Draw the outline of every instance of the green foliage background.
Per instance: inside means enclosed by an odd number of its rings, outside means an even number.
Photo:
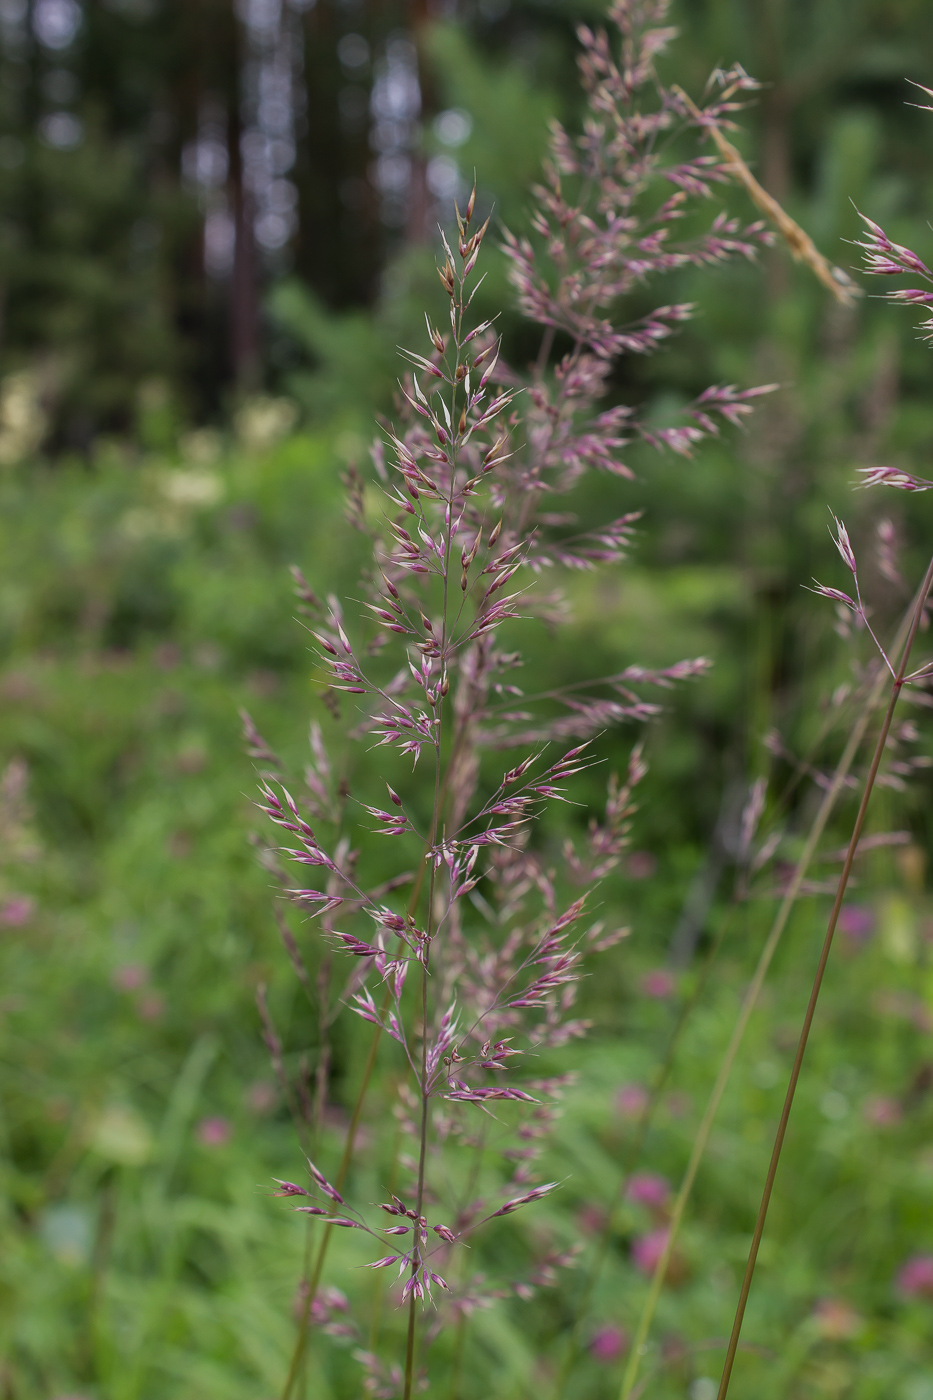
[[[254,772],[240,750],[240,705],[300,772],[309,717],[320,720],[359,792],[377,784],[371,754],[346,747],[321,701],[291,596],[287,566],[298,562],[317,591],[352,596],[363,545],[342,518],[340,474],[352,459],[362,467],[374,415],[391,404],[398,342],[413,341],[438,295],[430,248],[386,246],[377,302],[352,309],[300,267],[267,287],[265,388],[299,406],[298,428],[257,433],[257,405],[201,360],[199,392],[190,371],[210,335],[186,339],[175,310],[196,293],[171,264],[196,214],[183,192],[150,180],[138,137],[144,112],[93,70],[83,147],[54,153],[30,136],[22,163],[0,173],[2,278],[9,291],[0,395],[24,394],[48,432],[7,461],[0,479],[0,757],[7,768],[0,799],[0,1392],[12,1400],[264,1400],[279,1393],[294,1335],[293,1301],[306,1250],[304,1227],[268,1193],[271,1176],[300,1177],[301,1159],[261,1041],[253,993],[265,981],[292,1072],[317,1039],[277,939],[269,883],[252,850]],[[548,1203],[500,1225],[476,1253],[493,1278],[550,1245],[593,1244],[593,1212],[610,1196],[633,1129],[617,1099],[623,1084],[651,1082],[676,1018],[676,1000],[646,997],[641,978],[661,966],[729,785],[769,772],[773,804],[790,773],[761,744],[773,725],[801,752],[820,737],[829,696],[870,653],[835,636],[831,609],[802,590],[812,576],[839,585],[839,563],[825,532],[828,505],[845,517],[867,575],[875,621],[890,634],[906,599],[871,563],[878,514],[895,521],[909,586],[928,552],[933,518],[925,497],[851,495],[855,466],[884,461],[928,474],[930,356],[904,314],[867,299],[843,311],[778,247],[759,266],[674,278],[663,298],[696,300],[699,316],[657,359],[625,369],[613,391],[663,417],[711,380],[782,382],[743,434],[726,435],[689,462],[636,453],[637,482],[601,484],[580,506],[585,520],[645,508],[636,554],[616,578],[567,580],[574,629],[528,633],[528,676],[553,686],[580,674],[709,654],[711,676],[672,695],[646,739],[650,764],[633,841],[658,870],[630,861],[605,898],[634,932],[584,986],[592,1038],[542,1068],[580,1074],[544,1168],[566,1184]],[[920,769],[905,792],[880,793],[871,829],[910,831],[910,859],[881,850],[864,861],[855,895],[877,930],[865,948],[845,941],[835,956],[789,1140],[734,1388],[737,1399],[929,1400],[933,1395],[930,1297],[903,1298],[894,1278],[908,1256],[933,1251],[930,911],[922,870],[931,839],[929,779]],[[698,93],[712,65],[737,59],[769,83],[736,139],[832,260],[851,267],[860,208],[923,256],[930,252],[930,116],[905,106],[904,76],[929,82],[930,18],[918,0],[855,5],[684,1],[668,76]],[[828,898],[818,893],[800,902],[736,1072],[688,1216],[678,1283],[665,1291],[648,1367],[650,1396],[707,1400],[731,1311]],[[592,6],[530,4],[472,9],[430,31],[428,51],[439,99],[474,118],[459,159],[507,225],[521,229],[549,113],[575,119],[571,28]],[[685,1036],[641,1165],[676,1182],[774,904],[768,897],[732,908],[729,873],[720,880],[694,965],[678,974],[678,994],[688,995],[712,936],[726,923],[722,952]],[[553,1387],[580,1282],[579,1270],[526,1303],[511,1299],[470,1323],[460,1399],[517,1400]],[[629,1252],[651,1218],[624,1204],[583,1340],[603,1325],[632,1329],[646,1286]],[[398,1070],[387,1053],[365,1118],[369,1145],[352,1182],[359,1199],[376,1199],[392,1169],[392,1131],[378,1113]],[[321,1165],[333,1167],[369,1040],[339,1021],[331,1118]],[[360,1375],[346,1344],[317,1336],[305,1384],[311,1400],[358,1396]],[[366,1315],[374,1287],[351,1238],[332,1250],[327,1277]],[[118,72],[153,73],[136,28],[101,6]],[[618,1368],[585,1353],[569,1395],[616,1396]],[[548,816],[543,839],[559,850],[564,822],[582,822],[598,802],[602,773],[581,780],[576,811]],[[501,262],[493,254],[480,314],[509,305]],[[440,1338],[432,1394],[452,1394],[453,1338]],[[506,353],[527,361],[538,346],[506,308]],[[819,794],[801,787],[793,804],[788,860]],[[623,764],[635,732],[605,737],[599,757]],[[833,1335],[817,1304],[845,1302],[850,1321]],[[173,54],[166,12],[152,11],[160,59]],[[821,740],[813,760],[829,767],[842,743],[841,729]],[[399,1320],[380,1313],[388,1353],[400,1350]],[[844,842],[849,801],[827,845]],[[931,750],[919,705],[920,754]],[[897,1110],[879,1124],[879,1098]]]

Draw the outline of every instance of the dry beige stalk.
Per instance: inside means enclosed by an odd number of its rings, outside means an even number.
[[[808,234],[788,215],[777,201],[759,183],[739,152],[727,139],[715,123],[705,120],[705,125],[727,165],[728,170],[746,190],[753,202],[780,234],[794,259],[806,263],[818,278],[843,305],[852,306],[862,292],[845,271],[829,262],[817,248]],[[671,90],[681,98],[695,117],[703,116],[688,95],[678,86]]]

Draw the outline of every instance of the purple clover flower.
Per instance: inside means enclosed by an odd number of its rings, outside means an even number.
[[[639,1272],[649,1276],[653,1274],[667,1245],[669,1230],[664,1227],[655,1229],[644,1235],[636,1237],[632,1244],[631,1251],[632,1261]]]
[[[633,1174],[626,1187],[626,1198],[634,1203],[644,1205],[654,1210],[662,1210],[666,1205],[670,1197],[671,1191],[670,1183],[661,1175],[646,1172]]]
[[[591,1356],[598,1362],[608,1365],[618,1360],[624,1353],[628,1344],[628,1335],[623,1329],[613,1325],[607,1325],[599,1328],[593,1333],[588,1345],[588,1350]]]

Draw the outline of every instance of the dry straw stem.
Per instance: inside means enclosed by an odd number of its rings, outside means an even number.
[[[808,234],[784,210],[781,206],[759,183],[739,152],[723,134],[716,123],[703,118],[703,122],[712,137],[730,172],[745,189],[753,202],[780,234],[794,259],[806,263],[818,278],[844,306],[852,306],[862,293],[845,271],[831,264],[819,251]],[[671,89],[685,102],[694,117],[702,119],[702,114],[687,94],[676,86]]]
[[[776,950],[826,825],[845,783],[872,716],[882,697],[888,672],[881,668],[850,735],[812,825],[792,878],[780,905],[744,999],[705,1111],[694,1140],[688,1165],[673,1208],[666,1244],[655,1270],[630,1351],[619,1400],[631,1400],[642,1360],[647,1348],[647,1339],[686,1208],[712,1130],[713,1124],[751,1017]],[[929,589],[927,584],[903,619],[892,649],[895,655],[905,647],[901,668],[907,660],[906,640],[912,638],[911,629]]]
[[[729,1387],[747,1302],[790,1114],[839,914],[864,823],[874,784],[884,751],[897,702],[907,675],[907,664],[922,617],[927,596],[933,586],[933,559],[931,559],[913,611],[907,638],[891,690],[840,878],[798,1043],[753,1235],[718,1394],[718,1400],[725,1400]]]

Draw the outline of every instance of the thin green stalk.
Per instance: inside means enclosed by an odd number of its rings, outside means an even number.
[[[428,1090],[427,1073],[428,1021],[428,955],[425,947],[422,980],[422,1063],[421,1067],[422,1093],[417,1201],[416,1208],[418,1219],[414,1225],[414,1231],[419,1231],[423,1205],[430,1096]],[[414,1358],[417,1299],[413,1288],[410,1295],[406,1349],[404,1400],[410,1400],[414,1374]],[[419,1246],[414,1250],[412,1266],[412,1278],[416,1276],[421,1266],[420,1239],[418,1235]],[[433,896],[434,876],[432,871],[431,892]]]
[[[412,1279],[416,1276],[421,1264],[420,1239],[418,1233],[423,1209],[430,1098],[427,1066],[429,1033],[428,1014],[429,960],[434,915],[436,867],[432,861],[428,897],[428,914],[422,957],[421,1008],[421,1108],[416,1212],[418,1218],[414,1223],[416,1238],[412,1261]],[[409,1299],[404,1388],[404,1400],[410,1400],[414,1376],[414,1363],[417,1297],[413,1287]],[[431,845],[436,844],[440,815],[441,787],[441,725],[443,698],[440,698],[436,746],[434,802],[431,829]],[[441,656],[446,657],[447,603],[447,559],[445,563],[444,596],[444,614]],[[451,543],[448,536],[448,557]]]
[[[416,1209],[418,1218],[414,1223],[416,1238],[412,1259],[412,1280],[421,1266],[420,1223],[423,1209],[430,1098],[428,1079],[428,998],[430,949],[433,930],[437,865],[431,860],[427,916],[422,957],[421,1012],[422,1053],[421,1058],[421,1115]],[[442,676],[446,676],[448,635],[449,580],[453,535],[453,504],[457,464],[456,439],[450,449],[450,485],[447,503],[447,522],[443,568],[443,587],[440,656]],[[437,722],[435,740],[435,766],[434,797],[428,851],[435,847],[441,822],[442,784],[441,751],[442,747],[445,688],[440,688],[437,699]],[[410,1400],[414,1378],[417,1291],[412,1287],[409,1303],[403,1400]],[[461,275],[456,337],[456,352],[453,385],[458,383],[460,363],[463,313],[463,279]],[[456,422],[457,391],[454,386],[451,397],[451,422]]]
[[[566,1354],[554,1394],[554,1400],[561,1400],[580,1351],[579,1343],[580,1333],[609,1250],[615,1214],[621,1201],[625,1185],[640,1157],[653,1117],[670,1076],[684,1028],[700,998],[705,987],[714,961],[722,944],[734,905],[723,920],[691,993],[682,1002],[662,1060],[647,1100],[636,1122],[634,1136],[606,1212],[606,1218],[597,1243],[597,1253],[583,1289],[571,1327]]]
[[[933,559],[931,559],[912,618],[910,628],[898,669],[891,686],[891,692],[862,796],[839,882],[795,1055],[753,1235],[718,1394],[718,1400],[725,1400],[729,1387],[744,1316],[785,1137],[809,1036],[831,949],[834,933],[861,835],[877,773],[881,762],[896,707],[907,673],[907,664],[923,614],[926,598],[933,584]]]
[[[316,1257],[299,1323],[298,1333],[281,1400],[291,1400],[306,1348],[311,1311],[320,1281],[333,1227],[325,1224],[318,1252]],[[378,1023],[374,1028],[364,1071],[349,1123],[343,1152],[335,1183],[338,1190],[342,1187],[352,1160],[364,1101],[375,1067],[378,1051],[382,1036],[382,1026]],[[428,838],[409,901],[408,912],[413,915],[419,898],[429,854],[433,841]],[[381,1022],[391,1006],[391,990],[387,985],[379,1010]]]
[[[428,1014],[429,959],[434,915],[436,867],[432,861],[428,898],[428,915],[422,957],[421,1008],[422,1053],[421,1058],[421,1111],[416,1213],[418,1218],[414,1223],[415,1241],[412,1264],[412,1279],[416,1275],[421,1263],[420,1231],[424,1197],[426,1158],[430,1099],[427,1066],[429,1033]],[[414,1376],[414,1361],[417,1299],[413,1287],[409,1299],[404,1388],[404,1400],[410,1400]],[[434,804],[431,829],[431,846],[436,843],[440,815],[441,725],[443,698],[439,702],[439,713],[436,746]],[[444,594],[444,616],[441,655],[445,658],[447,613],[447,564],[449,560],[450,537],[448,534],[447,559],[445,563]]]
[[[632,1394],[631,1400],[641,1400],[653,1382],[674,1364],[694,1354],[722,1349],[726,1343],[725,1338],[714,1338],[684,1347],[682,1351],[675,1352],[670,1356],[660,1356],[652,1368],[643,1377]],[[740,1349],[744,1352],[755,1354],[774,1362],[778,1361],[773,1353],[762,1347],[755,1347],[748,1343],[742,1343]]]
[[[282,1400],[290,1400],[304,1358],[311,1311],[319,1285],[333,1227],[326,1223],[310,1279],[301,1317],[299,1321],[299,1332],[282,1395]],[[342,1187],[353,1156],[364,1101],[374,1070],[382,1033],[382,1025],[375,1025],[363,1075],[348,1127],[344,1149],[335,1182],[338,1190]],[[387,987],[379,1008],[380,1020],[385,1018],[391,1003],[391,991]],[[423,864],[415,884],[415,893],[410,902],[409,913],[413,911],[422,882]],[[433,907],[433,871],[430,898]]]
[[[606,1221],[597,1243],[598,1251],[571,1326],[568,1348],[558,1379],[554,1400],[562,1399],[579,1352],[579,1335],[582,1322],[588,1311],[597,1282],[608,1253],[614,1217],[626,1182],[641,1154],[645,1139],[663,1090],[671,1073],[680,1039],[687,1022],[705,990],[714,961],[721,947],[731,919],[744,895],[737,890],[689,997],[683,1002],[652,1090],[636,1124],[634,1139],[608,1208]],[[788,785],[778,798],[777,811],[781,810],[805,770],[807,755],[798,766]],[[812,754],[816,752],[820,740],[826,736],[828,720],[811,746]]]
[[[422,955],[421,1018],[422,1053],[421,1058],[421,1108],[416,1212],[419,1219],[414,1223],[416,1239],[412,1262],[412,1279],[416,1274],[421,1263],[419,1230],[423,1206],[430,1097],[427,1068],[429,1030],[428,1015],[429,958],[434,916],[436,867],[432,861],[428,895],[428,915]],[[414,1361],[417,1299],[413,1287],[409,1299],[404,1388],[404,1400],[410,1400],[414,1376]],[[441,723],[443,715],[443,697],[438,700],[438,722],[436,738],[434,801],[431,825],[431,848],[436,844],[440,815],[441,789]],[[451,533],[448,529],[444,579],[444,601],[441,649],[442,664],[446,661],[448,578]],[[453,484],[454,468],[452,464],[450,477]]]
[[[666,1244],[654,1272],[630,1351],[620,1393],[620,1400],[631,1400],[654,1315],[690,1194],[724,1093],[737,1055],[775,953],[817,847],[882,694],[888,673],[881,669],[854,726],[814,820],[790,882],[782,900],[745,996],[702,1120],[696,1134],[687,1168],[673,1208]],[[896,654],[905,643],[917,605],[915,601],[902,623],[893,650]]]
[[[311,1310],[319,1285],[333,1227],[325,1224],[311,1275],[299,1325],[298,1335],[282,1394],[282,1400],[290,1400],[300,1371],[306,1347]],[[375,1066],[381,1035],[381,1026],[376,1026],[361,1082],[348,1127],[344,1148],[335,1182],[339,1191],[345,1180],[353,1156],[364,1100]],[[387,988],[380,1014],[385,1015],[389,1008],[391,993]]]

